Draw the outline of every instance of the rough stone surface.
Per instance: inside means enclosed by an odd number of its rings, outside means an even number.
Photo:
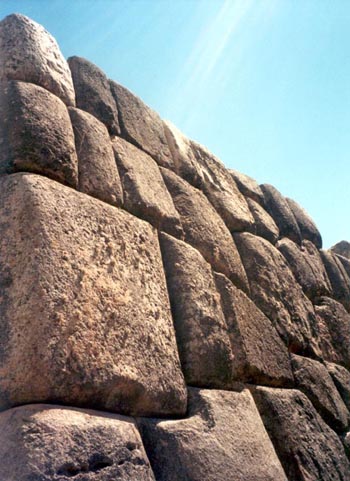
[[[342,265],[349,279],[350,279],[350,259],[348,259],[348,258],[338,254],[335,254],[336,259],[338,259]]]
[[[344,240],[339,242],[338,243],[331,247],[331,251],[336,254],[338,254],[350,260],[350,243]]]
[[[277,389],[258,387],[252,390],[254,397],[263,420],[289,481],[350,481],[350,465],[347,459],[341,442],[336,434],[321,418],[305,395],[297,390]]]
[[[233,358],[225,320],[211,267],[196,249],[185,243],[165,234],[161,234],[161,247],[176,333],[182,367],[187,384],[194,386],[213,387],[223,388],[232,385],[232,366]]]
[[[118,171],[115,161],[112,145],[109,137],[107,129],[103,123],[90,114],[79,109],[74,108],[70,108],[69,111],[73,127],[75,139],[75,144],[78,157],[79,173],[79,190],[83,192],[113,205],[120,206],[123,202],[123,194]]]
[[[344,403],[349,411],[350,409],[350,372],[344,367],[337,364],[326,362],[325,364],[331,376],[336,387],[342,398]]]
[[[299,227],[292,211],[287,201],[276,188],[268,184],[264,184],[260,186],[264,194],[264,202],[266,209],[273,218],[279,229],[281,237],[288,237],[299,245],[301,242],[301,235]]]
[[[203,256],[212,266],[217,271],[223,273],[228,277],[239,287],[246,291],[249,291],[247,278],[236,246],[228,229],[218,214],[201,191],[193,187],[172,172],[166,169],[161,169],[162,174],[167,187],[171,194],[176,208],[179,213],[185,234],[185,240],[200,251]]]
[[[11,173],[19,171],[27,171],[39,173],[76,188],[78,179],[77,166],[77,159],[74,142],[74,136],[66,106],[59,98],[43,88],[32,84],[16,81],[1,83],[0,102],[0,174]]]
[[[333,429],[339,432],[345,431],[349,423],[349,413],[326,367],[318,361],[313,360],[300,356],[292,355],[292,364],[296,387],[306,395],[323,418]]]
[[[306,211],[295,201],[289,198],[285,198],[296,220],[299,227],[302,239],[308,240],[314,243],[317,248],[322,248],[322,238],[320,233],[316,225],[312,219]]]
[[[200,390],[192,388],[189,392],[189,410],[187,419],[171,421],[144,419],[140,421],[142,435],[147,453],[153,468],[157,481],[177,481],[181,480],[202,481],[225,481],[234,479],[236,481],[288,481],[262,423],[253,400],[248,390],[244,389],[240,392],[233,392],[209,390]]]
[[[38,404],[20,407],[9,410],[0,415],[0,478],[4,481],[67,481],[73,479],[81,481],[111,481],[117,479],[123,481],[154,481],[154,477],[138,431],[134,421],[129,418],[90,410],[81,410],[58,406]]]
[[[332,290],[320,253],[314,244],[310,241],[306,240],[302,241],[302,245],[300,247],[288,238],[283,238],[278,242],[277,247],[286,259],[296,279],[303,289],[304,293],[312,300],[323,295],[329,296]]]
[[[327,272],[327,274],[331,284],[333,297],[338,301],[343,304],[346,309],[350,312],[350,279],[343,265],[337,256],[330,251],[321,250],[321,256]]]
[[[279,230],[274,220],[273,219],[262,206],[252,199],[247,197],[247,202],[254,219],[255,224],[254,226],[256,235],[260,236],[266,239],[272,243],[272,244],[276,244],[279,237]]]
[[[103,123],[105,124],[108,130],[111,135],[118,135],[120,131],[117,106],[111,92],[108,79],[104,73],[95,65],[84,58],[73,56],[68,59],[68,63],[71,70],[76,96],[76,106],[81,109],[86,111],[93,115]]]
[[[120,117],[121,136],[126,140],[147,153],[161,166],[171,168],[173,167],[173,161],[165,135],[163,122],[157,113],[149,107],[139,98],[127,89],[113,81],[110,81],[111,91],[117,104]]]
[[[123,139],[116,137],[113,142],[113,147],[124,191],[124,206],[126,210],[139,217],[149,222],[158,228],[171,233],[179,237],[182,237],[182,229],[179,215],[175,208],[171,197],[165,185],[157,164],[150,156]]]
[[[269,320],[243,292],[235,287],[223,274],[216,274],[216,283],[221,296],[222,304],[232,348],[233,356],[233,375],[234,379],[245,382],[252,382],[258,384],[277,386],[293,386],[293,376],[291,370],[289,355],[286,347]]]
[[[317,330],[319,333],[320,346],[323,358],[328,361],[340,364],[350,369],[350,315],[340,303],[330,298],[323,297],[318,300],[318,304],[315,308],[317,323]]]
[[[254,179],[247,175],[236,170],[229,170],[229,171],[241,193],[247,198],[251,199],[257,203],[263,206],[264,204],[264,195],[258,183]]]
[[[32,83],[40,86],[48,90],[59,97],[66,105],[75,105],[75,94],[70,71],[67,63],[62,55],[58,46],[55,40],[43,27],[32,20],[20,14],[13,14],[6,17],[0,23],[0,81],[9,80],[17,80]]]
[[[272,322],[278,332],[292,352],[318,352],[317,341],[317,333],[315,329],[316,322],[312,304],[303,293],[301,288],[297,283],[286,261],[280,252],[266,240],[248,233],[237,233],[234,237],[242,259],[249,281],[252,299],[255,303]]]
[[[186,395],[177,350],[157,235],[151,226],[123,211],[43,177],[30,174],[16,174],[1,179],[0,192],[0,230],[2,234],[0,240],[0,311],[2,322],[0,350],[0,409],[24,403],[48,401],[140,415],[163,415],[184,414],[186,407]]]
[[[241,194],[232,177],[221,161],[204,147],[191,140],[191,146],[202,180],[201,188],[205,194],[222,218],[231,232],[249,229],[253,225],[254,221],[244,196]]]

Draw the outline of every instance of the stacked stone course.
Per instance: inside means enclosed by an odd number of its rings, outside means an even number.
[[[0,21],[0,410],[0,481],[110,481],[118,479],[132,481],[350,481],[350,248],[345,241],[324,252],[318,229],[303,208],[270,185],[259,185],[247,175],[226,169],[219,159],[167,122],[129,91],[107,77],[98,67],[78,56],[65,60],[53,38],[40,25],[17,13]]]

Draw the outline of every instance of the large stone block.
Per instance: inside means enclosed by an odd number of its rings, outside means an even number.
[[[76,106],[81,109],[86,111],[93,115],[103,123],[105,124],[108,130],[111,135],[118,135],[120,131],[117,106],[111,92],[108,80],[106,76],[96,65],[81,57],[73,56],[68,59],[68,63],[72,74],[76,96]]]
[[[202,192],[189,184],[171,171],[162,168],[161,171],[166,185],[172,196],[176,208],[179,213],[185,234],[185,240],[200,251],[203,256],[212,266],[217,271],[223,273],[228,277],[239,287],[245,291],[249,291],[248,282],[240,257],[233,239],[227,227],[216,211]]]
[[[157,481],[177,481],[181,480],[202,481],[225,481],[229,480],[242,481],[288,481],[264,427],[249,391],[245,389],[240,392],[233,392],[209,390],[201,390],[190,388],[188,419],[168,421],[145,419],[140,421],[141,432],[147,453],[153,468]]]
[[[229,336],[231,343],[233,356],[233,379],[240,381],[275,386],[292,386],[294,381],[290,363],[289,354],[286,347],[269,320],[245,294],[234,286],[223,274],[216,274],[215,278],[221,299]]]
[[[339,242],[330,248],[333,253],[343,256],[350,260],[350,242],[344,240]]]
[[[0,22],[0,81],[7,80],[16,80],[28,82],[39,85],[56,95],[67,105],[75,105],[75,94],[71,74],[67,63],[62,55],[58,46],[55,40],[43,27],[32,20],[20,14],[13,14],[8,16]]]
[[[67,108],[59,98],[43,88],[33,84],[15,81],[1,83],[0,100],[0,174],[11,173],[21,171],[28,171],[42,174],[73,187],[77,187],[78,177],[78,165],[74,142],[74,136]]]
[[[173,161],[165,134],[163,122],[157,113],[149,107],[139,98],[127,89],[113,81],[110,81],[110,88],[118,107],[120,118],[121,136],[126,140],[147,153],[160,165],[164,167],[172,168]]]
[[[292,352],[301,352],[313,354],[319,354],[315,314],[311,303],[304,294],[295,279],[286,261],[280,252],[267,240],[249,233],[236,233],[234,237],[242,259],[249,281],[252,299],[255,303],[272,322],[277,331]]]
[[[252,391],[260,413],[289,481],[350,481],[350,465],[347,459],[341,442],[336,434],[321,418],[305,395],[297,390],[277,389],[258,387]]]
[[[321,297],[315,306],[315,310],[317,323],[317,330],[319,333],[319,342],[322,353],[322,357],[327,361],[336,363],[344,366],[350,369],[350,315],[345,309],[343,305],[331,298]]]
[[[230,169],[229,171],[236,183],[241,193],[247,198],[251,199],[257,203],[263,206],[264,204],[264,196],[262,191],[258,183],[251,177],[236,170]]]
[[[331,376],[335,385],[343,400],[348,410],[350,410],[350,372],[344,367],[337,364],[326,362],[325,364],[327,369]]]
[[[180,356],[183,370],[187,384],[194,386],[225,388],[231,387],[233,374],[232,369],[233,358],[225,320],[221,307],[220,297],[216,289],[214,277],[211,267],[196,249],[185,243],[165,234],[161,234],[161,247],[169,292]]]
[[[123,193],[118,171],[115,161],[112,145],[107,129],[103,123],[102,123],[92,115],[77,108],[69,108],[69,112],[73,127],[79,168],[79,183],[78,187],[81,192],[85,193],[116,206],[122,205],[123,201]]]
[[[43,177],[30,174],[17,174],[2,178],[0,188],[0,280],[0,312],[2,323],[0,346],[0,408],[32,402],[55,402],[141,415],[164,415],[183,414],[186,409],[186,392],[180,367],[157,234],[150,225],[121,210]]]
[[[277,189],[271,185],[267,184],[260,185],[264,195],[264,202],[266,209],[275,221],[279,229],[281,237],[288,237],[299,245],[301,242],[301,235],[299,227],[292,211],[287,201]]]
[[[316,246],[311,241],[303,240],[300,247],[288,238],[283,238],[278,242],[277,247],[286,259],[296,279],[309,299],[313,300],[318,297],[323,296],[329,296],[332,290],[321,256]]]
[[[154,481],[154,477],[137,428],[134,421],[130,418],[89,410],[75,409],[66,407],[37,404],[14,408],[0,414],[0,480],[5,481],[54,481],[68,481],[72,479],[88,481],[109,481],[117,479],[123,481]]]
[[[263,207],[252,199],[247,198],[247,202],[254,219],[254,223],[255,231],[256,235],[260,236],[266,239],[273,244],[277,244],[276,243],[279,237],[279,230],[274,220]],[[254,230],[251,231],[254,232]]]
[[[316,409],[322,417],[332,428],[338,432],[344,432],[348,426],[349,422],[349,413],[326,367],[320,362],[296,355],[292,355],[292,364],[296,387],[308,397]]]
[[[121,178],[124,192],[124,208],[133,214],[149,222],[156,227],[179,237],[183,235],[180,219],[179,215],[175,208],[171,197],[165,185],[158,166],[156,162],[146,153],[123,139],[116,137],[113,141],[113,146],[115,157]]]
[[[304,209],[295,201],[289,198],[285,198],[296,220],[299,227],[302,239],[308,240],[312,242],[318,249],[322,248],[322,238],[320,233],[314,221]]]
[[[321,250],[321,256],[327,272],[327,274],[331,284],[333,297],[338,301],[343,304],[346,309],[350,312],[350,279],[342,263],[339,259],[337,255],[332,253],[332,251]]]

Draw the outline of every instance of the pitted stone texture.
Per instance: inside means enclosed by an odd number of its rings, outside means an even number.
[[[73,86],[71,74],[67,63],[62,55],[58,46],[55,40],[43,27],[32,20],[20,14],[13,14],[4,18],[0,23],[0,81],[9,80],[16,80],[28,82],[41,86],[56,95],[67,105],[75,106],[75,94]]]
[[[295,201],[289,198],[285,198],[296,220],[299,227],[302,239],[310,240],[318,249],[322,248],[322,238],[320,233],[314,221],[304,209]]]
[[[280,252],[266,240],[248,233],[236,233],[234,237],[242,259],[249,281],[252,299],[255,303],[272,322],[277,331],[292,352],[318,354],[317,333],[315,328],[316,320],[312,304],[303,293],[301,288],[297,283],[286,261]]]
[[[69,111],[74,132],[76,149],[78,157],[79,173],[79,183],[78,188],[82,192],[90,195],[113,205],[120,206],[123,202],[123,194],[118,171],[115,161],[112,145],[107,129],[104,124],[90,114],[79,109],[74,108],[70,108]]]
[[[279,237],[279,230],[274,220],[273,219],[262,206],[250,198],[247,198],[247,202],[255,222],[254,226],[256,235],[264,238],[271,242],[272,244],[276,244]]]
[[[306,240],[302,241],[302,245],[300,247],[288,238],[283,238],[278,242],[277,247],[286,259],[296,279],[303,289],[308,298],[312,300],[321,296],[329,296],[332,290],[320,253],[314,244],[310,241]]]
[[[151,226],[123,211],[43,177],[30,174],[17,174],[2,178],[0,188],[0,260],[0,312],[2,323],[0,346],[0,405],[2,409],[15,405],[33,402],[57,402],[70,405],[86,406],[131,414],[154,415],[184,414],[186,407],[186,395],[183,377],[181,373],[157,234]]]
[[[28,171],[42,174],[73,187],[77,187],[78,177],[78,165],[74,142],[74,136],[67,108],[59,98],[43,88],[32,84],[16,81],[2,82],[0,96],[0,174],[11,173],[21,171]]]
[[[332,429],[338,432],[344,432],[348,426],[349,422],[349,413],[326,367],[320,362],[296,355],[292,355],[292,364],[296,387],[306,395],[322,417]]]
[[[196,249],[185,243],[165,234],[161,234],[161,247],[172,309],[181,363],[187,384],[194,386],[225,388],[232,384],[232,366],[233,358],[225,320],[221,307],[219,294],[216,289],[214,277],[210,266]]]
[[[106,76],[96,65],[81,57],[73,56],[68,59],[68,63],[71,71],[76,95],[76,106],[79,108],[88,112],[104,123],[111,135],[118,135],[120,131],[117,106],[111,92],[108,80]]]
[[[297,390],[277,389],[258,387],[251,390],[260,413],[289,481],[350,481],[350,465],[347,459],[341,442],[335,432],[325,423],[304,394]]]
[[[124,206],[126,210],[139,217],[149,222],[156,227],[179,237],[183,235],[180,219],[179,215],[175,208],[171,197],[165,185],[157,164],[149,155],[123,139],[116,137],[113,141],[113,147],[115,156],[122,182],[124,193]]]
[[[243,195],[241,194],[229,172],[218,158],[216,157],[204,147],[191,140],[191,147],[197,162],[198,170],[202,179],[201,189],[220,215],[231,232],[247,230],[253,226],[254,220],[251,214],[247,203]]]
[[[268,184],[263,184],[260,186],[264,195],[264,202],[266,209],[275,221],[279,229],[281,237],[288,237],[299,245],[301,242],[301,235],[299,227],[292,211],[287,201],[276,188]]]
[[[320,346],[322,353],[322,357],[327,361],[340,364],[350,369],[350,315],[340,303],[330,298],[323,297],[318,300],[318,305],[315,305],[315,309],[317,322],[317,329],[319,333]]]
[[[202,192],[192,186],[172,172],[162,168],[161,171],[166,185],[172,196],[176,208],[179,213],[185,234],[185,240],[194,247],[198,249],[203,256],[212,266],[217,271],[223,273],[228,277],[239,287],[247,292],[249,291],[248,282],[238,251],[231,235],[228,229],[216,211]]]
[[[346,273],[350,280],[350,259],[348,259],[348,258],[338,254],[335,254],[336,259],[338,259],[342,265]]]
[[[342,398],[344,403],[349,411],[350,409],[350,372],[344,367],[337,364],[326,362],[325,364],[331,376],[336,387]]]
[[[331,247],[331,251],[336,254],[340,255],[350,260],[350,242],[343,240]]]
[[[169,148],[165,134],[163,122],[157,113],[149,107],[139,98],[127,89],[113,81],[110,81],[110,89],[117,104],[120,117],[121,136],[126,140],[147,153],[161,166],[171,168],[173,167],[173,160]]]
[[[263,206],[264,204],[264,196],[262,191],[258,183],[254,179],[247,175],[235,170],[229,170],[229,171],[241,193],[247,198],[251,199],[257,203]]]
[[[202,481],[225,481],[229,480],[242,481],[288,481],[264,427],[249,391],[245,389],[240,392],[233,392],[210,390],[201,390],[189,388],[189,410],[187,419],[171,421],[144,419],[140,421],[142,435],[145,447],[154,471],[157,481],[177,481],[181,480]]]
[[[334,299],[342,303],[347,310],[350,311],[350,279],[343,265],[337,256],[329,250],[327,251],[321,250],[321,256],[326,269],[329,280],[332,288],[332,292]]]
[[[0,479],[4,481],[68,481],[72,479],[84,481],[111,481],[117,479],[123,481],[154,481],[154,477],[137,428],[134,421],[130,418],[89,410],[76,409],[65,407],[40,404],[14,408],[0,414]]]
[[[286,347],[269,320],[243,292],[238,289],[222,274],[216,274],[216,283],[221,296],[223,310],[225,317],[234,357],[233,362],[233,378],[238,381],[275,386],[292,386],[294,381],[291,369],[289,355]]]

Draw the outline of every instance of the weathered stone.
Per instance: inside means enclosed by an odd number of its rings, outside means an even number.
[[[81,109],[86,111],[93,115],[103,123],[104,123],[111,135],[118,135],[120,131],[117,106],[111,92],[108,80],[106,76],[96,65],[81,57],[73,56],[68,59],[68,63],[71,71],[76,95],[76,106]]]
[[[243,292],[235,287],[223,274],[216,274],[216,281],[221,297],[223,310],[225,317],[234,357],[233,362],[233,378],[239,381],[252,382],[258,384],[277,386],[293,386],[293,377],[291,369],[289,355],[286,347],[269,320]]]
[[[326,269],[329,280],[332,288],[332,292],[334,299],[342,303],[347,310],[350,311],[350,279],[343,265],[336,255],[329,251],[321,250],[321,256]]]
[[[349,481],[350,465],[347,459],[341,442],[335,432],[325,423],[304,394],[297,390],[277,389],[262,387],[251,389],[263,420],[289,481]]]
[[[0,280],[0,313],[2,325],[0,344],[0,408],[27,403],[48,401],[141,415],[158,415],[183,414],[186,409],[186,394],[177,351],[160,251],[156,232],[150,225],[121,210],[45,178],[31,174],[17,174],[1,178],[0,184]]]
[[[1,84],[0,101],[0,174],[11,173],[19,171],[28,171],[42,174],[73,187],[77,186],[78,177],[77,168],[77,159],[74,142],[74,136],[67,109],[60,99],[45,89],[36,85],[17,81],[11,81]]]
[[[335,254],[335,257],[339,260],[343,267],[346,273],[350,280],[350,259],[349,259],[346,257],[342,256],[338,254]]]
[[[304,293],[312,300],[320,296],[330,295],[332,289],[323,263],[319,251],[311,241],[303,240],[300,247],[288,238],[283,238],[278,242],[277,247],[286,259],[296,279],[303,289]]]
[[[349,423],[349,413],[326,367],[318,361],[313,360],[300,356],[292,355],[292,364],[296,387],[308,397],[316,409],[325,421],[335,430],[339,432],[345,431]]]
[[[154,481],[154,477],[138,431],[134,421],[130,418],[89,410],[74,409],[65,407],[37,404],[14,408],[0,414],[0,478],[4,481],[18,480],[23,481],[50,481],[54,480],[67,481],[73,478],[82,481],[108,481],[116,479],[124,481]]]
[[[258,183],[251,177],[236,170],[230,169],[229,171],[241,193],[247,198],[251,199],[262,206],[264,205],[264,196],[262,191]]]
[[[113,141],[113,147],[116,160],[121,178],[124,192],[124,206],[126,210],[139,217],[149,222],[158,228],[171,233],[179,237],[183,235],[179,215],[175,208],[171,197],[165,185],[157,164],[150,156],[123,139],[116,137]]]
[[[75,139],[75,144],[78,157],[79,173],[79,190],[111,204],[119,206],[123,204],[123,194],[118,171],[115,161],[112,145],[107,129],[104,124],[90,114],[79,109],[73,108],[69,108],[70,115],[73,127]]]
[[[318,305],[315,305],[315,309],[317,322],[317,330],[319,333],[319,342],[322,353],[322,357],[327,361],[343,365],[350,369],[350,315],[340,303],[330,298],[323,297],[318,300]]]
[[[288,237],[299,245],[301,242],[301,235],[299,227],[292,211],[287,201],[277,189],[271,185],[267,184],[263,184],[260,186],[264,195],[264,202],[266,209],[275,221],[279,229],[281,237]]]
[[[0,23],[0,81],[9,80],[16,80],[28,82],[41,86],[56,95],[67,105],[75,105],[75,94],[70,71],[67,63],[62,55],[58,46],[55,40],[43,27],[32,20],[20,14],[13,14],[4,18]]]
[[[198,170],[202,179],[201,189],[220,215],[231,232],[247,230],[254,224],[254,220],[251,214],[247,203],[243,195],[241,194],[229,172],[217,157],[216,157],[204,147],[193,141],[190,141],[191,147],[197,162]]]
[[[280,252],[266,240],[248,233],[236,233],[234,237],[242,259],[249,281],[252,299],[255,303],[272,322],[277,331],[292,352],[309,353],[313,354],[318,352],[317,342],[318,338],[315,326],[316,322],[312,304],[303,293],[301,288],[297,283],[286,261]]]
[[[336,254],[340,255],[350,260],[350,243],[344,240],[339,242],[338,243],[331,247],[331,251]]]
[[[176,208],[179,213],[185,234],[185,240],[200,251],[203,256],[212,266],[217,271],[223,273],[228,277],[239,287],[245,291],[249,291],[248,282],[240,257],[232,237],[229,231],[223,221],[202,192],[192,186],[172,172],[166,169],[160,168],[165,182],[171,194]]]
[[[302,238],[311,241],[318,249],[322,248],[322,238],[320,233],[316,225],[313,220],[305,210],[295,201],[289,198],[285,198],[297,222]]]
[[[219,294],[216,289],[215,282],[211,267],[196,249],[185,243],[165,234],[161,234],[161,247],[176,333],[182,367],[187,384],[194,386],[225,388],[232,384],[232,366],[233,358],[225,320],[221,307]]]
[[[201,390],[189,388],[189,410],[187,419],[179,420],[163,420],[141,419],[140,424],[142,437],[157,481],[177,481],[181,480],[202,481],[225,481],[229,480],[242,481],[288,481],[266,432],[249,391],[245,389],[240,392],[233,392],[209,390]]]
[[[279,237],[279,230],[276,224],[271,216],[267,212],[264,208],[252,199],[247,197],[247,202],[254,219],[255,225],[255,231],[256,235],[260,236],[266,239],[272,243],[272,245],[276,243]]]
[[[326,362],[325,364],[330,374],[337,389],[341,396],[346,407],[350,410],[350,372],[344,367],[337,364]]]
[[[171,168],[173,167],[173,161],[165,135],[163,122],[157,113],[149,107],[139,98],[127,89],[113,81],[110,81],[111,92],[117,104],[120,117],[121,136],[126,140],[147,153],[161,166]]]
[[[199,169],[198,164],[191,146],[191,142],[178,128],[168,121],[164,121],[164,130],[173,159],[174,166],[172,168],[180,177],[199,189],[203,182],[203,176]]]
[[[342,436],[342,439],[345,451],[349,459],[350,459],[350,431],[348,432]]]

